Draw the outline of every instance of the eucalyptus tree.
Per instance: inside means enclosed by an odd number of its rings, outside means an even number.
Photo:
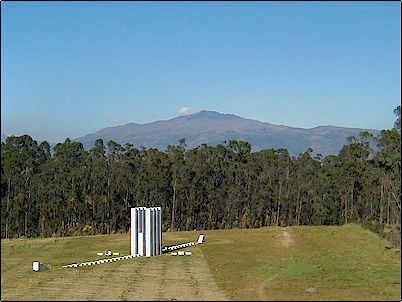
[[[398,106],[394,109],[394,114],[395,114],[397,118],[394,124],[394,129],[399,130],[401,130],[401,107],[400,105]]]
[[[53,156],[47,141],[38,143],[29,136],[9,137],[1,146],[1,238],[28,236],[77,235],[90,227],[97,233],[126,232],[129,227],[129,207],[159,205],[163,208],[163,230],[179,230],[296,225],[342,224],[352,222],[375,222],[378,226],[386,224],[396,226],[400,235],[401,189],[401,135],[397,120],[395,129],[382,131],[377,137],[366,131],[356,137],[352,136],[338,154],[325,157],[314,155],[311,148],[294,158],[286,149],[269,149],[251,153],[251,146],[247,141],[234,140],[213,146],[203,145],[187,150],[184,139],[162,151],[154,148],[136,148],[131,144],[119,144],[111,140],[105,145],[101,139],[96,140],[94,146],[87,152],[79,142],[72,142],[69,138],[55,146]],[[372,146],[373,141],[377,143],[378,151],[374,153]]]
[[[170,216],[171,220],[170,227],[171,230],[175,230],[180,229],[180,224],[185,223],[186,211],[186,204],[188,193],[188,170],[186,166],[185,154],[186,148],[185,139],[180,139],[178,146],[172,145],[167,145],[167,154],[169,158],[170,162],[171,183],[172,193],[172,200],[170,210]],[[179,216],[177,214],[177,209],[180,208]]]

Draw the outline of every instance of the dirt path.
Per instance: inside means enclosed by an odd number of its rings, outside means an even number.
[[[198,247],[193,249],[193,256],[187,257],[172,256],[168,254],[154,260],[158,260],[154,265],[142,271],[142,277],[133,289],[126,293],[125,298],[128,300],[138,300],[142,299],[147,300],[227,300],[224,293],[218,287],[215,282],[201,249]]]
[[[291,234],[289,233],[285,230],[284,230],[282,234],[281,242],[284,247],[288,247],[293,245],[294,244],[294,240]]]

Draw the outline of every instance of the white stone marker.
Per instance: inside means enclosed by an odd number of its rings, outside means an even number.
[[[198,236],[200,237],[198,239],[197,244],[201,244],[204,240],[204,235],[202,234]]]
[[[35,272],[39,271],[39,261],[33,261],[33,271],[37,271]]]

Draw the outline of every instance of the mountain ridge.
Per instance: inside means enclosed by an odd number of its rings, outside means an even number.
[[[152,147],[164,150],[170,145],[177,144],[181,138],[185,138],[188,149],[204,144],[212,145],[223,144],[230,140],[246,140],[251,144],[253,151],[272,148],[287,148],[294,156],[310,148],[314,149],[314,153],[320,153],[325,156],[338,153],[347,142],[346,138],[351,135],[359,136],[360,131],[370,131],[376,136],[380,130],[373,129],[351,128],[329,125],[322,125],[312,128],[300,128],[273,124],[252,119],[241,117],[233,114],[221,113],[214,111],[202,110],[194,114],[179,116],[165,120],[159,120],[142,124],[132,122],[121,125],[105,128],[93,133],[73,139],[82,143],[86,149],[91,148],[97,138],[103,139],[105,144],[111,139],[120,144],[131,143],[136,147]]]

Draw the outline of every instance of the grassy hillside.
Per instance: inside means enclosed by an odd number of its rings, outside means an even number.
[[[110,250],[129,254],[129,234],[104,236],[34,239],[2,240],[1,259],[1,300],[195,300],[338,300],[400,300],[400,251],[389,247],[388,243],[373,233],[356,225],[347,225],[340,227],[300,227],[205,231],[206,244],[185,249],[193,252],[193,256],[173,257],[169,254],[150,258],[138,258],[94,266],[70,269],[60,268],[65,264],[99,258],[95,252]],[[164,245],[197,240],[199,232],[163,233]],[[32,260],[38,260],[52,265],[51,271],[36,273],[32,271]],[[304,290],[311,287],[317,288],[319,293],[309,293]]]

